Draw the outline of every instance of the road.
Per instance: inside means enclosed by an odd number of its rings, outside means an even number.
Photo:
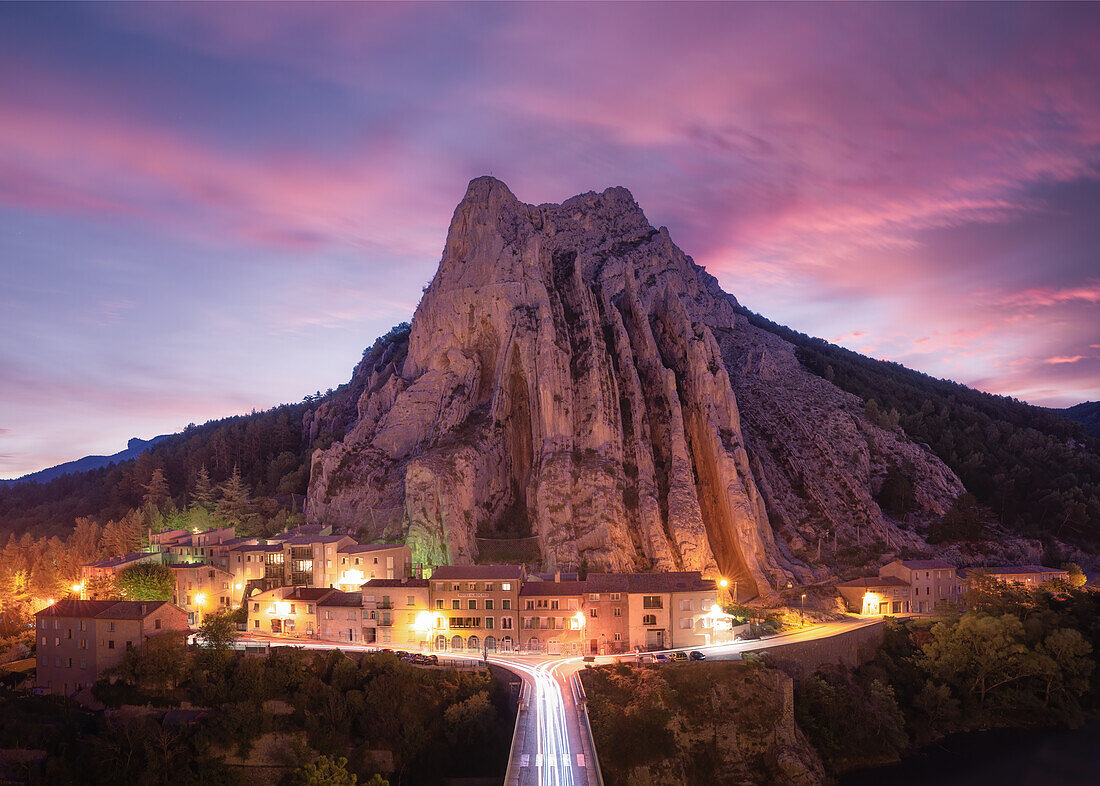
[[[529,655],[496,654],[488,657],[488,661],[513,671],[525,681],[505,786],[602,786],[579,685],[575,675],[585,665],[580,657],[556,657]],[[747,652],[829,637],[881,622],[881,618],[852,617],[845,621],[815,625],[760,639],[662,651],[666,652],[698,650],[704,652],[708,660],[738,660]],[[378,647],[312,639],[282,639],[266,636],[247,637],[276,646],[298,646],[311,649],[341,649],[347,651],[376,651]],[[595,664],[638,661],[637,654],[596,656]],[[478,656],[437,653],[441,659],[470,660]],[[657,653],[643,653],[643,657],[650,658]]]

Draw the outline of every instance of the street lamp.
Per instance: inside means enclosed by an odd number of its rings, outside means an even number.
[[[804,612],[806,595],[804,592],[801,596],[800,626],[804,626]]]

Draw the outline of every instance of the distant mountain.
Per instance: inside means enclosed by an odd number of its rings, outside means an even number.
[[[135,458],[153,446],[173,435],[160,435],[148,440],[143,440],[135,437],[129,440],[126,449],[110,456],[87,456],[73,461],[67,462],[32,473],[13,480],[4,480],[0,482],[6,484],[13,484],[34,481],[41,483],[69,474],[84,472],[105,467]]]
[[[1065,409],[1055,411],[1069,419],[1084,425],[1087,433],[1091,436],[1100,439],[1100,401],[1095,402],[1084,402]]]

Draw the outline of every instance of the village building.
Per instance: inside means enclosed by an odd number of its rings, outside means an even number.
[[[435,633],[432,649],[443,650],[475,652],[503,650],[510,651],[515,648],[517,632],[516,626],[519,595],[525,576],[524,567],[511,565],[483,565],[479,566],[442,566],[435,569],[430,580],[433,611],[445,615],[446,631]]]
[[[319,636],[325,639],[350,643],[361,643],[364,638],[364,609],[363,598],[360,592],[346,592],[335,590],[330,592],[318,601]]]
[[[317,637],[320,629],[318,611],[320,602],[337,590],[327,588],[296,586],[283,586],[253,595],[247,599],[248,618],[247,623],[247,632],[268,635],[299,637]]]
[[[164,633],[187,631],[187,616],[183,610],[167,602],[100,600],[65,600],[56,602],[35,614],[37,687],[57,695],[71,695],[96,682],[103,672],[119,664],[129,649],[140,647],[152,636]]]
[[[228,611],[240,604],[242,596],[234,587],[232,574],[208,564],[200,563],[181,563],[169,565],[175,578],[175,585],[173,603],[186,612],[188,625],[198,627],[206,615]]]
[[[526,581],[522,584],[519,595],[519,620],[518,639],[522,649],[529,652],[544,652],[552,655],[581,653],[584,648],[585,632],[587,619],[582,607],[586,586],[586,581]]]
[[[160,563],[162,559],[161,554],[156,552],[137,552],[118,557],[111,557],[86,564],[81,566],[81,593],[85,599],[97,599],[100,595],[109,596],[118,594],[111,586],[114,580],[121,571],[131,566],[144,563]]]
[[[1030,586],[1037,586],[1058,579],[1064,580],[1068,578],[1068,572],[1064,570],[1037,565],[1014,566],[972,567],[960,570],[964,583],[975,576],[980,575],[1008,583]]]
[[[909,609],[911,613],[930,613],[942,604],[958,604],[960,597],[960,586],[956,569],[953,565],[942,560],[934,559],[924,560],[895,560],[879,568],[879,577],[896,577],[910,586]]]
[[[440,613],[432,613],[429,595],[429,582],[423,579],[411,578],[392,578],[388,579],[373,579],[363,584],[359,595],[363,611],[363,643],[406,649],[429,648],[433,636],[445,633],[446,617]]]
[[[911,592],[909,584],[895,576],[865,577],[837,584],[837,588],[846,603],[849,611],[866,616],[906,614],[910,613]]]
[[[288,585],[313,587],[336,588],[339,582],[339,548],[355,544],[352,538],[342,535],[296,535],[282,541],[285,568],[284,583]]]
[[[351,543],[338,547],[338,587],[348,591],[358,590],[364,582],[374,579],[400,579],[410,575],[411,561],[411,549],[406,545],[372,544],[366,545]]]
[[[229,550],[227,570],[232,574],[235,591],[241,592],[243,597],[248,597],[258,591],[266,591],[285,585],[285,557],[283,543],[265,542],[235,546]]]

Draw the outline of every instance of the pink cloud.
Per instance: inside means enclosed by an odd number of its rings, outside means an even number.
[[[1075,355],[1073,356],[1057,356],[1048,358],[1043,362],[1050,364],[1069,364],[1076,363],[1085,357],[1081,355]]]

